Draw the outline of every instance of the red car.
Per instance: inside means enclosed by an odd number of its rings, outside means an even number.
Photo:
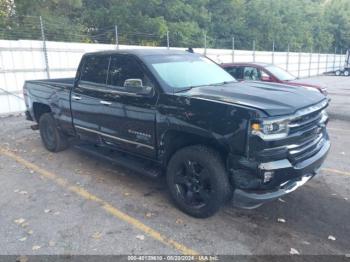
[[[236,79],[239,81],[262,81],[280,83],[296,86],[310,87],[318,89],[323,94],[327,95],[327,88],[297,81],[297,77],[293,76],[288,72],[283,69],[272,64],[262,63],[227,63],[225,64],[221,64],[222,67]]]

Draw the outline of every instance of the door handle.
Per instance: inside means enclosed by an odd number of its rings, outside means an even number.
[[[101,104],[108,106],[112,104],[112,103],[107,101],[101,100],[100,103]]]
[[[80,100],[83,99],[79,96],[76,96],[74,95],[73,94],[72,99],[76,100]]]

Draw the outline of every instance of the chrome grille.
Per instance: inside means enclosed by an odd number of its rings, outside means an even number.
[[[322,112],[322,108],[308,114],[302,115],[290,121],[289,127],[290,129],[289,134],[296,137],[297,143],[288,146],[289,156],[291,162],[295,164],[315,155],[322,147],[325,141],[326,136],[325,129],[325,123],[327,122],[327,118]]]
[[[313,139],[309,140],[301,145],[296,146],[295,148],[289,149],[289,155],[293,163],[297,163],[302,161],[316,154],[322,147],[324,143],[324,138],[323,134],[321,134],[315,139]]]
[[[300,130],[304,129],[308,127],[311,127],[318,124],[321,121],[322,115],[320,111],[318,111],[307,115],[299,117],[296,119],[290,122],[289,126],[291,133],[294,133]]]

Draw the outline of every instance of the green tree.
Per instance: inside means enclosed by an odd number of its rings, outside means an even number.
[[[40,23],[39,16],[42,16],[44,23],[46,36],[48,40],[71,41],[81,41],[81,33],[85,31],[85,29],[79,22],[79,15],[78,11],[82,6],[81,0],[33,0],[29,1],[25,0],[15,0],[12,7],[13,9],[10,17],[8,21],[8,26],[11,30],[8,33],[9,37],[14,39],[25,38],[40,39],[41,35],[40,28]]]
[[[82,15],[83,23],[87,25],[90,30],[96,34],[100,34],[106,32],[106,38],[113,38],[113,33],[107,33],[113,31],[110,26],[118,25],[121,42],[135,44],[143,43],[144,44],[165,44],[167,31],[170,31],[173,45],[195,44],[202,40],[203,32],[202,28],[210,22],[209,14],[205,6],[208,0],[197,0],[193,1],[175,0],[171,1],[167,0],[149,0],[146,5],[144,1],[132,0],[128,1],[118,0],[102,1],[86,0],[83,5],[85,10]]]
[[[324,10],[325,27],[328,34],[332,36],[331,45],[333,48],[337,48],[337,50],[343,49],[350,48],[350,1],[346,0],[334,0],[332,1],[328,1],[324,6]]]
[[[256,48],[262,50],[271,50],[274,41],[276,50],[281,51],[286,50],[289,44],[291,50],[316,50],[327,51],[349,47],[350,43],[350,0],[344,0],[170,0],[57,0],[0,0],[0,37],[11,39],[40,39],[40,31],[39,16],[43,17],[46,35],[49,40],[66,41],[80,41],[104,43],[115,43],[115,31],[114,26],[118,25],[120,44],[165,45],[168,30],[170,34],[170,42],[172,46],[195,47],[203,47],[205,33],[207,37],[208,47],[225,48],[231,48],[232,42],[234,36],[236,48],[243,49],[251,49],[253,40],[256,40]]]
[[[13,5],[12,1],[8,0],[0,0],[0,37],[6,37],[6,28],[8,24],[8,20],[11,15],[13,8],[12,4]]]
[[[247,23],[246,16],[247,16],[246,1],[244,0],[211,0],[207,7],[211,14],[211,21],[209,31],[211,45],[215,47],[230,48],[232,44],[232,37],[235,37],[235,44],[236,48],[246,48],[251,45],[251,37],[250,32],[247,27]]]

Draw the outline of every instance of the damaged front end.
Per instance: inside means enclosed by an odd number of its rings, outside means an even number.
[[[328,103],[325,101],[316,105],[298,112],[295,115],[274,119],[251,121],[251,129],[248,135],[248,145],[249,151],[246,157],[231,155],[228,158],[228,168],[231,174],[232,182],[234,189],[234,204],[239,207],[246,208],[255,208],[266,202],[273,200],[292,192],[304,184],[317,174],[318,171],[325,159],[330,148],[330,142],[326,127],[328,119],[325,109]]]

